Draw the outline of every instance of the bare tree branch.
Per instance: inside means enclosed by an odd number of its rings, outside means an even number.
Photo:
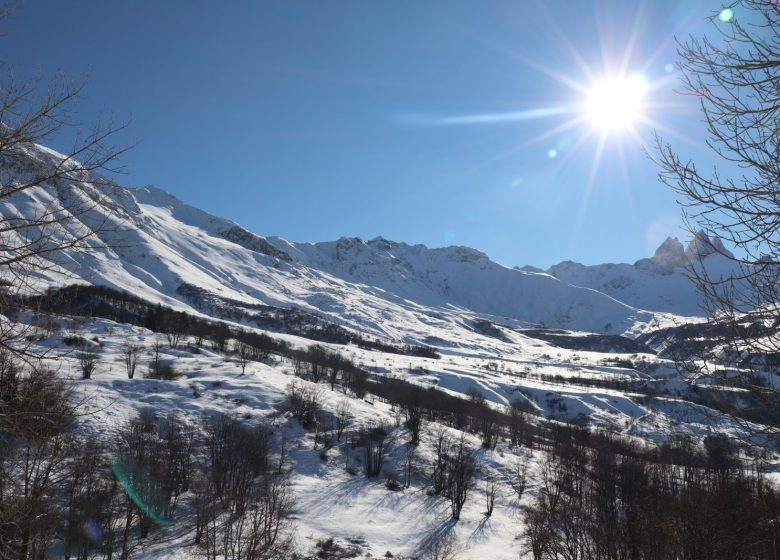
[[[733,262],[731,271],[711,270],[703,258],[692,262],[688,274],[696,285],[717,332],[713,345],[703,345],[679,360],[680,367],[692,383],[708,383],[733,392],[732,405],[740,417],[761,418],[766,430],[748,422],[750,429],[780,436],[780,415],[769,413],[780,405],[780,272],[780,4],[761,0],[743,0],[733,3],[746,18],[725,23],[713,21],[717,32],[716,37],[691,38],[678,46],[684,94],[698,98],[707,131],[706,145],[723,160],[723,165],[707,172],[692,160],[684,158],[660,137],[656,137],[655,159],[660,169],[659,178],[677,193],[689,231],[704,230],[708,235],[719,237],[735,248],[735,256],[721,252]]]

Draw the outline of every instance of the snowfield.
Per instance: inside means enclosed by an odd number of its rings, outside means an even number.
[[[161,360],[174,364],[183,377],[174,381],[144,379],[152,345],[161,336],[148,330],[101,319],[88,320],[60,317],[55,332],[37,342],[41,348],[62,348],[62,338],[75,332],[92,340],[98,349],[98,365],[91,381],[81,379],[76,352],[51,357],[49,364],[67,378],[91,411],[80,420],[86,437],[108,439],[112,432],[143,410],[151,411],[160,419],[173,412],[193,426],[203,417],[221,412],[237,416],[247,423],[264,422],[274,428],[277,454],[281,440],[286,442],[285,468],[291,470],[296,502],[294,518],[297,546],[314,554],[317,543],[330,538],[362,557],[381,558],[389,551],[396,558],[423,554],[434,539],[448,535],[461,551],[460,558],[516,559],[523,550],[521,508],[537,495],[546,452],[500,442],[494,450],[481,448],[479,438],[466,434],[477,455],[478,474],[459,521],[451,521],[448,499],[427,494],[433,459],[430,442],[438,424],[426,423],[420,444],[414,451],[412,486],[393,492],[384,487],[385,476],[369,480],[361,473],[361,452],[345,443],[350,432],[365,424],[384,423],[391,428],[384,473],[401,473],[409,434],[392,407],[369,396],[364,400],[347,397],[339,386],[321,385],[323,409],[332,411],[346,399],[351,407],[352,419],[346,435],[329,450],[315,449],[313,432],[304,430],[288,410],[286,388],[293,378],[291,364],[273,357],[266,363],[250,362],[243,375],[234,359],[207,349],[194,350],[195,339],[181,341],[179,348],[163,347]],[[500,354],[459,349],[448,350],[437,360],[368,351],[351,346],[329,345],[374,371],[434,386],[464,398],[475,389],[498,407],[524,394],[542,415],[568,419],[585,416],[593,424],[646,441],[664,441],[671,434],[688,434],[696,440],[719,432],[735,438],[747,437],[744,426],[698,404],[670,396],[648,399],[639,394],[567,385],[566,378],[642,378],[648,374],[604,363],[604,358],[637,359],[634,355],[575,351],[558,348],[531,338],[513,345],[516,350]],[[142,558],[192,558],[199,554],[189,535],[174,523],[143,551]],[[129,341],[146,349],[135,378],[127,379],[121,348]],[[668,379],[669,388],[685,391],[671,364],[648,354],[644,358],[657,366],[652,377]],[[519,457],[528,463],[527,491],[518,497],[511,474]],[[489,480],[497,484],[496,507],[490,518],[485,516],[485,486]],[[535,373],[563,376],[563,383],[524,378],[520,373],[530,368]],[[309,341],[287,336],[288,341],[305,346]],[[175,515],[181,518],[188,516],[185,508]],[[357,474],[348,473],[349,465],[357,469]]]

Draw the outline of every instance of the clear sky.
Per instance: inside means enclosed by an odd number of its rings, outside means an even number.
[[[80,118],[88,122],[103,110],[132,121],[124,140],[140,142],[124,159],[128,171],[119,181],[127,186],[154,184],[207,211],[236,221],[262,235],[278,235],[297,241],[331,240],[343,236],[376,237],[437,246],[455,244],[476,247],[503,264],[547,266],[567,258],[585,263],[632,262],[651,253],[667,234],[681,235],[675,196],[657,181],[655,168],[643,151],[657,125],[686,154],[702,157],[702,128],[695,104],[672,93],[680,83],[669,65],[676,61],[674,38],[711,30],[707,19],[722,6],[712,0],[567,0],[557,1],[463,0],[195,1],[29,0],[3,25],[0,54],[20,75],[47,74],[59,69],[76,78],[89,73],[87,96],[80,107]],[[590,119],[579,123],[586,94],[575,88],[621,73],[640,73],[650,88],[643,97],[644,119],[628,130],[606,133],[599,158],[600,130]]]

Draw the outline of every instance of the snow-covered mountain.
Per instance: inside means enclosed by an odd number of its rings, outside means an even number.
[[[95,177],[78,177],[68,184],[45,184],[3,201],[0,210],[4,215],[30,216],[56,205],[66,209],[89,202],[95,209],[77,214],[68,227],[97,228],[93,252],[70,252],[57,263],[71,274],[67,280],[95,283],[129,291],[150,300],[216,315],[230,310],[229,317],[247,320],[259,309],[272,308],[297,309],[358,332],[411,343],[467,341],[474,333],[473,322],[484,319],[509,327],[533,325],[610,334],[638,332],[660,314],[699,315],[696,294],[682,267],[694,253],[701,254],[714,244],[698,236],[685,251],[675,240],[667,240],[653,258],[631,264],[585,266],[565,261],[544,273],[533,268],[519,269],[500,265],[479,251],[464,247],[431,248],[379,239],[366,241],[354,237],[312,244],[256,235],[235,223],[204,212],[155,187],[128,189]],[[29,152],[35,166],[55,160],[58,155],[40,147]],[[46,275],[37,280],[46,283],[64,283],[62,276]],[[710,250],[709,262],[728,258]]]
[[[710,239],[705,232],[699,231],[686,247],[676,238],[667,238],[659,247],[651,258],[642,259],[633,264],[606,264],[587,266],[569,260],[553,266],[546,272],[569,284],[594,289],[636,308],[687,316],[702,316],[703,312],[695,285],[689,278],[689,266],[706,266],[708,273],[713,277],[723,276],[736,265],[732,255],[718,238]]]

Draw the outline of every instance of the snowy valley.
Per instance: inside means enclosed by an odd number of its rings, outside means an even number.
[[[269,463],[285,474],[294,503],[285,527],[300,558],[446,558],[503,559],[533,558],[528,511],[550,483],[550,458],[567,445],[597,451],[606,441],[626,457],[648,457],[672,442],[693,446],[692,457],[705,456],[713,442],[736,442],[730,451],[773,476],[777,464],[774,448],[763,457],[752,457],[738,443],[755,440],[760,417],[736,417],[723,411],[725,389],[686,378],[677,365],[689,339],[707,339],[705,316],[685,267],[694,260],[716,273],[734,265],[722,243],[700,234],[686,247],[674,239],[666,240],[653,257],[630,264],[583,265],[565,261],[546,270],[501,265],[478,250],[462,247],[429,248],[382,239],[343,238],[333,242],[301,243],[255,234],[230,221],[210,215],[154,187],[131,189],[85,175],[66,183],[41,185],[0,201],[1,214],[19,216],[89,207],[41,233],[56,238],[61,227],[94,231],[89,250],[66,250],[35,270],[2,318],[23,330],[30,353],[44,356],[44,367],[57,373],[88,411],[77,418],[79,438],[110,448],[140,413],[149,431],[162,430],[171,415],[198,441],[207,441],[212,420],[222,414],[246,426],[264,425],[268,430]],[[194,482],[182,490],[178,505],[147,536],[129,532],[133,558],[188,558],[208,555],[195,541],[191,521],[200,515]],[[451,449],[466,445],[474,469],[461,510],[453,516],[451,491],[436,487],[443,433]],[[25,174],[58,158],[57,154],[37,146],[28,153],[29,167],[12,171]],[[90,554],[106,553],[102,538],[77,542]],[[195,467],[211,461],[207,447],[191,452]],[[375,474],[369,473],[371,451],[383,454]],[[137,372],[129,376],[128,356],[135,352]]]

